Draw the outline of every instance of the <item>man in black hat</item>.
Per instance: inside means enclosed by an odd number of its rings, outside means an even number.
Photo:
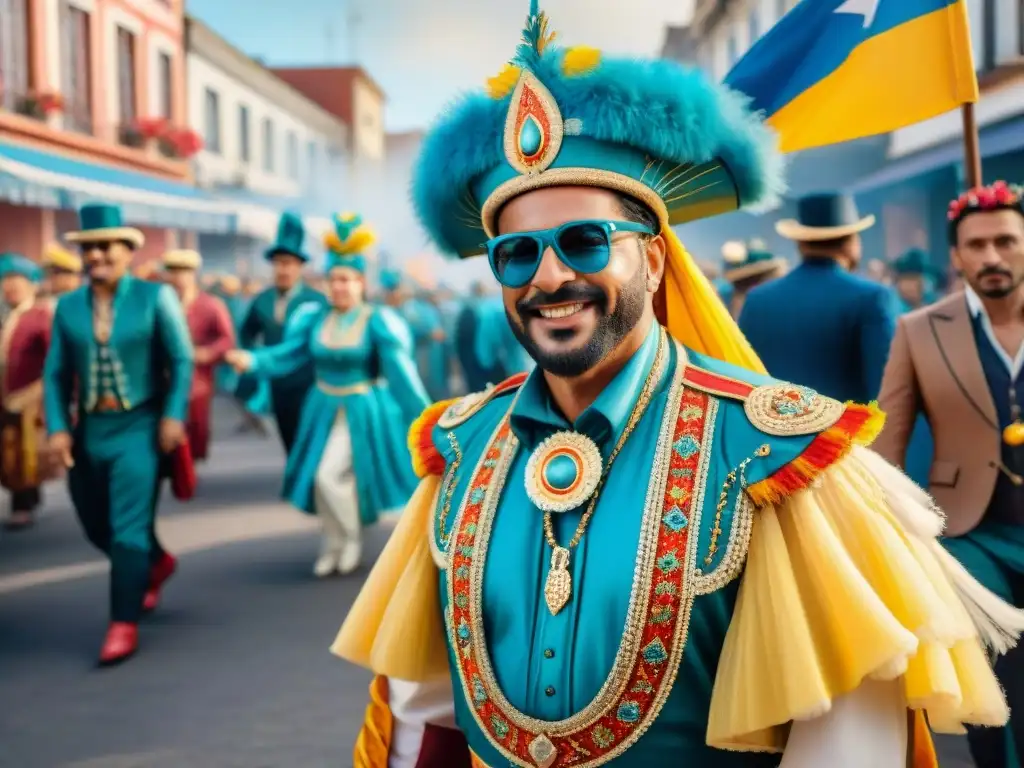
[[[852,198],[838,193],[818,193],[798,201],[798,220],[781,220],[776,225],[777,233],[797,243],[803,262],[788,275],[750,291],[739,319],[739,325],[772,376],[801,383],[840,401],[868,402],[877,398],[896,323],[894,294],[886,287],[851,273],[860,265],[862,248],[860,233],[875,224],[874,216],[861,217]]]

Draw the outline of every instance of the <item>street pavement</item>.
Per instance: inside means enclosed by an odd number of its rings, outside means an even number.
[[[310,574],[317,547],[316,523],[277,501],[283,459],[275,433],[264,440],[232,434],[236,423],[230,409],[217,408],[212,460],[201,468],[198,497],[186,505],[166,497],[161,507],[161,538],[180,558],[178,574],[168,583],[161,608],[144,622],[140,655],[120,667],[99,670],[94,662],[106,623],[107,566],[83,540],[62,486],[47,486],[46,507],[33,530],[0,536],[0,768],[344,768],[352,765],[351,750],[363,715],[369,675],[331,656],[327,649],[389,531],[379,527],[368,532],[367,565],[351,577],[318,581]],[[970,767],[960,739],[942,743],[942,768]]]

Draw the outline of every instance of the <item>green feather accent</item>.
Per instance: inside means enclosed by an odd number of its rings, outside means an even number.
[[[549,21],[545,12],[539,10],[539,0],[531,0],[530,14],[527,19],[522,35],[522,39],[512,63],[527,68],[532,68],[534,64],[538,63],[547,46],[556,38],[557,33],[549,31]]]

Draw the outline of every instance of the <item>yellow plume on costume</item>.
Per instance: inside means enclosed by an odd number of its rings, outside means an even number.
[[[667,223],[662,222],[662,232],[668,247],[664,282],[662,287],[666,317],[665,324],[669,334],[686,346],[698,352],[761,374],[767,374],[766,369],[715,292],[712,286]]]
[[[565,51],[562,66],[563,74],[567,76],[577,76],[585,74],[597,68],[601,61],[602,55],[600,50],[586,46],[576,46]]]
[[[521,68],[511,64],[506,64],[497,76],[487,79],[487,92],[490,97],[496,99],[500,99],[510,94],[514,89],[521,75]]]
[[[376,241],[376,234],[366,225],[358,227],[343,243],[335,231],[331,230],[325,234],[323,240],[325,248],[338,255],[344,256],[361,253]]]

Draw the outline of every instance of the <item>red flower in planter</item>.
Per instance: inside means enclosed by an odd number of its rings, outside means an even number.
[[[53,113],[62,111],[64,107],[64,101],[61,94],[55,92],[39,93],[38,100],[39,108],[47,115]]]
[[[134,127],[142,137],[148,140],[159,138],[167,131],[167,120],[164,118],[156,117],[154,118],[140,118],[135,121]]]
[[[180,158],[186,159],[191,157],[201,150],[203,146],[202,138],[194,131],[188,128],[171,128],[166,131],[161,138],[164,141],[173,149],[175,155]]]

